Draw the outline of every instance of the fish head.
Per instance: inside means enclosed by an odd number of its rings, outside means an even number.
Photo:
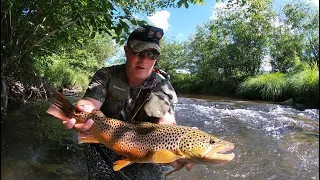
[[[193,130],[187,134],[185,137],[181,139],[179,147],[181,152],[182,152],[188,161],[195,163],[203,164],[220,163],[225,163],[230,161],[234,158],[235,154],[233,153],[226,153],[234,148],[234,144],[230,142],[221,139],[213,135],[204,132],[200,130]]]

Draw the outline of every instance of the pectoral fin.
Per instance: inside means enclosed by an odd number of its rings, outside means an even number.
[[[113,165],[114,163],[113,170],[116,171],[117,171],[127,166],[132,164],[133,162],[130,161],[129,158],[124,158],[126,159],[122,159],[114,162]]]
[[[165,149],[161,149],[161,150],[154,152],[152,159],[152,162],[155,163],[169,163],[181,158],[183,158],[183,156],[174,154],[174,153]]]
[[[183,163],[178,166],[173,170],[167,173],[166,176],[167,176],[173,173],[174,172],[181,170],[187,163]]]
[[[93,137],[95,136],[89,135],[88,136],[82,137],[78,136],[78,144],[87,143],[101,143],[96,139]]]

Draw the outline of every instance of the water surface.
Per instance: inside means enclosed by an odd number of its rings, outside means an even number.
[[[179,97],[179,101],[176,107],[176,118],[179,125],[194,126],[234,143],[236,148],[232,151],[237,155],[231,162],[225,164],[205,165],[196,165],[192,171],[182,170],[171,175],[167,179],[185,180],[190,179],[218,180],[231,179],[304,179],[319,179],[319,109],[313,109],[297,110],[288,106],[284,106],[266,102],[255,102],[219,97],[202,97]],[[1,125],[1,179],[88,179],[85,159],[83,155],[83,147],[77,144],[75,132],[71,130],[65,130],[62,126],[61,122],[45,113],[50,103],[46,101],[38,101],[34,105],[8,113],[8,119]],[[74,103],[76,98],[70,98]]]

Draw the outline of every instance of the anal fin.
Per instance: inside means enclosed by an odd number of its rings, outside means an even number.
[[[93,135],[89,135],[87,136],[81,136],[83,137],[78,136],[78,144],[87,143],[100,143],[96,138],[95,139]]]
[[[114,162],[113,165],[114,163],[113,169],[114,171],[118,171],[123,168],[127,166],[132,164],[133,163],[135,162],[130,161],[129,158],[125,158]]]

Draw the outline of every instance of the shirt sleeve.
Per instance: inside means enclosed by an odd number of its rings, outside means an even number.
[[[102,68],[96,72],[91,80],[85,93],[84,97],[89,97],[94,99],[102,103],[104,103],[106,95],[107,95],[108,91],[108,85],[110,81],[110,75],[107,69],[108,68]]]
[[[160,83],[161,93],[162,91],[164,96],[165,96],[164,100],[168,102],[170,106],[169,110],[170,114],[172,112],[174,112],[174,108],[176,104],[178,101],[176,93],[173,87],[169,81],[164,81],[164,83]]]
[[[174,112],[174,107],[177,102],[177,96],[175,91],[169,81],[165,81],[160,83],[155,87],[153,88],[151,92],[150,97],[145,104],[144,109],[146,113],[149,117],[153,117],[162,118],[165,114],[166,112],[170,112],[170,113]]]

